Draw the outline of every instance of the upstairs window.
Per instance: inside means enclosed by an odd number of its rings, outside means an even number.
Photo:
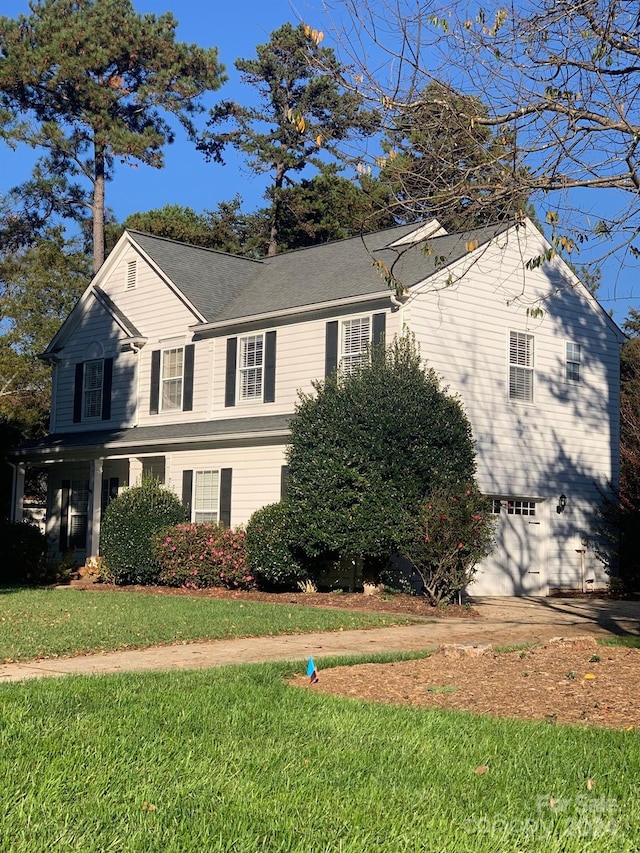
[[[258,334],[239,338],[239,397],[241,401],[256,400],[262,400],[263,392],[264,350],[264,334]]]
[[[566,381],[579,382],[580,378],[581,348],[580,344],[570,342],[566,342]]]
[[[341,331],[340,362],[341,368],[345,376],[350,376],[357,367],[368,362],[368,356],[371,339],[371,317],[362,317],[342,321]]]
[[[104,361],[100,359],[84,362],[83,381],[83,392],[82,415],[82,420],[91,420],[100,419],[102,414]]]
[[[511,331],[510,335],[509,358],[509,395],[510,399],[528,402],[533,401],[534,383],[534,336],[529,334]]]
[[[184,348],[167,349],[162,352],[161,389],[161,407],[162,411],[182,410],[184,355]]]

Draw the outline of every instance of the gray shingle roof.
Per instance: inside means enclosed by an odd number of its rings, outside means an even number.
[[[293,414],[234,418],[198,422],[106,430],[99,430],[53,434],[24,444],[10,452],[12,456],[27,459],[36,459],[43,454],[49,456],[57,454],[62,458],[89,452],[93,457],[99,449],[116,448],[123,452],[128,448],[144,446],[146,452],[153,452],[153,448],[170,443],[175,448],[181,444],[225,442],[228,438],[236,441],[243,435],[250,437],[254,434],[257,438],[274,433],[286,433]]]
[[[184,293],[208,322],[232,320],[339,300],[376,294],[386,291],[387,285],[373,264],[377,259],[393,269],[395,275],[405,286],[410,287],[428,278],[444,265],[451,264],[465,255],[470,240],[481,246],[508,228],[507,224],[476,229],[472,231],[431,238],[429,242],[430,254],[425,253],[424,244],[396,249],[388,248],[389,244],[419,227],[413,224],[293,251],[258,261],[195,247],[133,231],[131,236]]]

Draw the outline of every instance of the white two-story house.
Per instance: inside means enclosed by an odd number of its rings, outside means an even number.
[[[470,593],[546,595],[550,588],[604,586],[607,577],[593,550],[600,489],[618,479],[620,330],[559,257],[540,262],[550,247],[531,222],[448,235],[437,223],[400,227],[255,261],[130,231],[124,234],[43,355],[54,367],[50,436],[14,450],[14,518],[21,518],[26,465],[48,470],[47,532],[56,551],[74,549],[78,560],[99,554],[101,516],[110,497],[152,471],[180,496],[193,521],[218,520],[233,526],[244,524],[255,509],[280,499],[285,482],[288,427],[300,390],[311,391],[311,381],[366,357],[368,343],[409,330],[415,334],[423,359],[462,400],[477,443],[478,482],[499,516],[497,549],[481,566]],[[395,292],[384,279],[389,270],[395,278]]]

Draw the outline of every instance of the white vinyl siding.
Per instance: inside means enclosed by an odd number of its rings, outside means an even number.
[[[529,402],[533,400],[534,386],[534,336],[529,334],[511,331],[509,347],[509,395],[510,399]]]
[[[161,390],[161,411],[167,411],[181,410],[182,406],[183,380],[184,354],[183,348],[163,350],[162,355]]]
[[[581,345],[571,342],[566,342],[566,377],[567,381],[576,382],[580,382]]]
[[[244,401],[262,400],[263,394],[264,352],[264,334],[258,334],[240,338],[239,371],[239,400]]]
[[[340,363],[341,369],[346,376],[351,375],[356,368],[368,360],[368,351],[371,340],[371,317],[362,317],[342,321],[340,341]]]
[[[195,477],[193,511],[193,519],[196,523],[215,522],[219,521],[219,490],[220,474],[218,470],[195,471]]]
[[[83,373],[83,387],[82,420],[93,420],[100,419],[102,412],[103,384],[103,373],[104,363],[102,359],[85,362]]]

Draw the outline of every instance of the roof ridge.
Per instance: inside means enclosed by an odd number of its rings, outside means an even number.
[[[138,229],[126,228],[126,232],[133,235],[138,235],[155,240],[205,252],[216,255],[221,255],[225,257],[230,257],[245,261],[261,264],[264,260],[263,258],[253,258],[234,253],[208,247],[200,246],[184,241],[145,232]]]

